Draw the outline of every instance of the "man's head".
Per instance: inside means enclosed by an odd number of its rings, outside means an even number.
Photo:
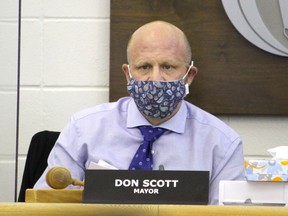
[[[187,71],[188,73],[184,81],[189,85],[192,83],[193,79],[197,72],[197,68],[193,66],[189,68],[191,61],[191,49],[188,41],[184,33],[177,27],[169,23],[161,21],[155,21],[146,24],[137,29],[132,35],[127,46],[127,56],[128,64],[122,64],[122,70],[124,71],[127,81],[130,82],[131,75],[136,80],[146,81],[150,80],[171,81],[182,79]],[[178,110],[180,106],[178,108],[168,119],[171,118]]]
[[[165,45],[169,45],[180,46],[179,48],[184,50],[185,48],[186,62],[187,64],[191,62],[191,57],[192,57],[190,45],[186,36],[180,29],[173,25],[169,23],[162,21],[155,21],[146,24],[142,26],[137,30],[134,32],[130,39],[128,43],[127,50],[127,55],[128,61],[130,64],[131,49],[135,48],[134,46],[133,48],[133,43],[137,43],[137,39],[138,40],[141,39],[138,42],[142,42],[142,45],[146,42],[145,39],[148,40],[148,43],[155,42],[157,47],[159,46],[158,42],[160,41],[161,42]]]

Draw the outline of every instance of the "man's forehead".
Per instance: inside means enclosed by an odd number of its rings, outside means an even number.
[[[150,41],[157,40],[161,39],[160,40],[180,41],[183,40],[181,32],[180,32],[175,28],[173,28],[167,25],[153,25],[149,26],[145,26],[141,28],[140,28],[136,31],[134,33],[131,38],[131,44],[137,42]]]
[[[183,40],[176,35],[172,35],[168,36],[162,32],[159,32],[159,34],[148,34],[144,36],[139,35],[135,35],[131,42],[128,50],[129,54],[138,54],[142,53],[142,54],[146,52],[157,53],[157,51],[162,52],[166,52],[175,53],[179,54],[179,52],[185,54],[186,49]]]
[[[184,63],[183,59],[179,58],[167,57],[160,58],[154,59],[156,58],[150,58],[149,57],[145,58],[133,59],[133,64],[138,65],[143,65],[145,64],[154,65],[156,64],[161,66],[166,65],[177,65],[182,64]]]

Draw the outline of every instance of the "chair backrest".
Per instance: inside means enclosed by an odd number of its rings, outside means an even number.
[[[25,193],[26,189],[31,188],[33,188],[34,185],[41,176],[46,168],[47,166],[47,159],[50,153],[50,152],[59,136],[60,132],[50,131],[42,131],[37,133],[32,137],[28,151],[24,170],[22,180],[22,182],[18,199],[18,202],[25,202]]]

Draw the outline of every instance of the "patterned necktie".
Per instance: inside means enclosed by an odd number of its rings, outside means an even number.
[[[152,146],[153,142],[161,136],[166,130],[162,128],[154,128],[150,126],[140,126],[139,129],[143,135],[144,139],[143,143],[140,145],[133,158],[129,167],[129,170],[152,170],[153,166],[153,161]]]

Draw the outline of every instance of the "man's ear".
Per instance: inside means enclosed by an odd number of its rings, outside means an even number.
[[[129,73],[128,64],[123,64],[122,66],[122,70],[124,73],[128,84],[129,81],[130,83],[130,77]]]
[[[195,77],[198,72],[198,71],[197,67],[193,66],[192,66],[189,71],[187,77],[187,81],[190,86],[193,81]]]

